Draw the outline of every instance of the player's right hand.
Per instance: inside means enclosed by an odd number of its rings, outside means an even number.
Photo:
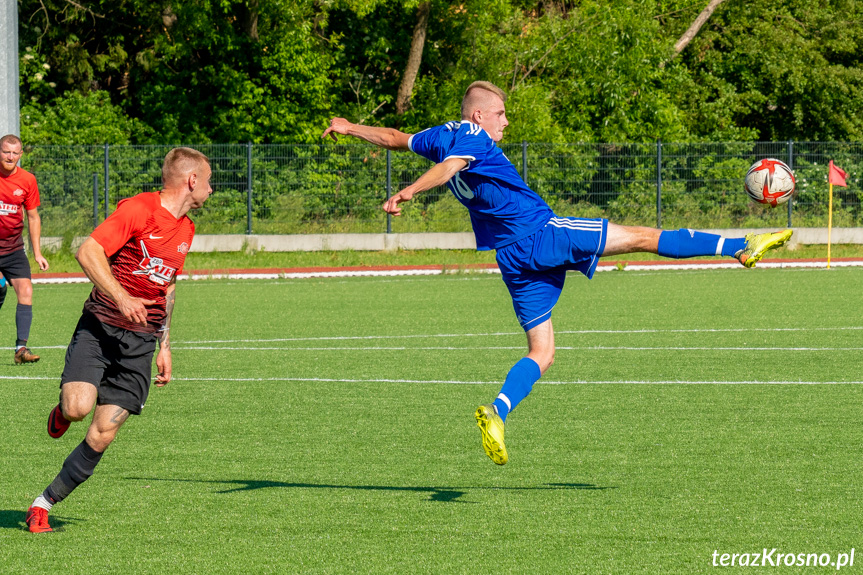
[[[333,118],[330,122],[330,126],[322,133],[322,139],[329,135],[334,141],[338,141],[336,134],[348,135],[348,131],[352,124],[347,120],[343,118]]]
[[[130,296],[118,300],[117,305],[119,310],[127,320],[143,326],[147,326],[147,318],[148,314],[146,306],[156,304],[156,300],[149,300]]]

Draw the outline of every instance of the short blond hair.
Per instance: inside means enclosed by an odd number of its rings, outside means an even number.
[[[487,95],[482,92],[493,94],[498,97],[505,103],[507,98],[506,93],[500,88],[490,82],[484,81],[475,81],[469,85],[464,95],[461,106],[461,119],[469,119],[471,114],[477,103]]]
[[[186,147],[179,147],[169,151],[164,160],[162,170],[162,175],[163,185],[167,187],[175,184],[178,179],[182,178],[190,172],[195,170],[202,163],[206,164],[209,168],[210,163],[208,157],[204,154],[194,149]]]

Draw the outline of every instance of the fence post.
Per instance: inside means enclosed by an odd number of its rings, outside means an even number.
[[[387,149],[386,152],[386,199],[389,200],[391,196],[392,189],[391,176],[392,167],[391,156],[391,150]],[[391,223],[391,214],[387,212],[386,219],[386,234],[392,234]]]
[[[252,235],[252,205],[253,183],[252,152],[252,142],[248,141],[246,146],[247,150],[246,158],[247,162],[247,226],[246,235]]]
[[[787,143],[788,161],[788,165],[791,169],[793,175],[793,141],[789,140]],[[787,203],[787,227],[790,228],[792,227],[792,213],[793,195]]]
[[[99,188],[98,173],[93,173],[93,225],[94,229],[98,226],[99,222],[98,204],[99,202]]]
[[[656,171],[656,199],[657,221],[657,228],[662,228],[661,196],[662,182],[661,170],[662,168],[662,144],[661,140],[657,140],[656,147],[656,162],[657,166]]]
[[[105,143],[104,146],[104,204],[105,218],[107,219],[110,214],[109,197],[109,144]]]
[[[528,180],[527,155],[527,143],[524,139],[522,142],[522,178],[526,185]]]

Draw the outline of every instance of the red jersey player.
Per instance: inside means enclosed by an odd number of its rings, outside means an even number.
[[[39,192],[36,179],[32,174],[18,166],[23,148],[21,140],[12,134],[0,138],[0,273],[15,290],[18,302],[16,310],[16,326],[17,334],[14,361],[18,364],[35,362],[40,359],[27,348],[32,318],[32,286],[30,265],[24,250],[23,232],[25,211],[27,217],[29,234],[35,260],[43,272],[50,266],[42,255],[40,246],[41,234],[41,222],[37,209],[40,204]],[[5,297],[5,283],[0,289]]]
[[[181,272],[194,235],[194,224],[186,215],[189,210],[200,208],[212,192],[210,185],[211,168],[207,156],[190,148],[175,148],[167,154],[162,168],[163,188],[161,192],[143,193],[120,202],[115,212],[101,224],[81,246],[76,256],[82,268],[94,285],[67,351],[61,382],[60,402],[51,412],[48,422],[48,435],[57,438],[63,435],[72,421],[81,421],[95,408],[93,418],[84,439],[66,459],[60,472],[28,510],[26,521],[31,532],[38,533],[52,531],[48,521],[48,511],[91,475],[106,449],[130,414],[140,414],[149,392],[152,360],[158,340],[156,386],[163,386],[171,380],[172,368],[169,334],[174,301],[176,276]]]

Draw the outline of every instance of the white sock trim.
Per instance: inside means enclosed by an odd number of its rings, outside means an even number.
[[[54,504],[51,503],[41,495],[36,498],[31,506],[34,507],[39,507],[44,509],[49,512]]]
[[[510,399],[505,395],[502,393],[500,393],[497,398],[504,402],[507,406],[507,407],[510,411],[512,408]]]
[[[721,256],[722,254],[722,249],[724,245],[725,238],[721,236],[717,244],[715,256]]]

